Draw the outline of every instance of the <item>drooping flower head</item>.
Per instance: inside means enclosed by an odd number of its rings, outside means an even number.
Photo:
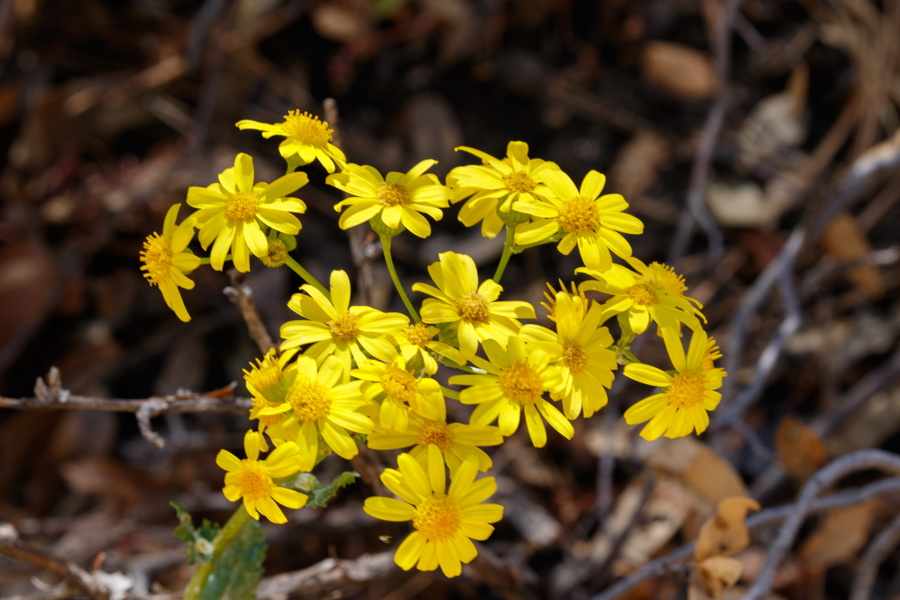
[[[518,429],[523,410],[527,427],[533,445],[539,448],[545,446],[547,439],[546,430],[542,418],[567,439],[571,439],[574,434],[574,429],[570,421],[553,405],[543,397],[555,373],[549,369],[549,357],[544,351],[537,349],[528,349],[520,336],[510,336],[506,350],[493,340],[487,340],[482,344],[490,362],[474,356],[473,363],[487,373],[452,376],[448,383],[469,386],[460,392],[460,401],[465,404],[478,404],[470,418],[470,424],[481,427],[486,426],[497,420],[501,433],[505,436],[510,436]]]
[[[601,326],[603,319],[600,305],[563,291],[557,294],[555,303],[556,333],[541,326],[530,324],[524,326],[520,334],[529,346],[543,350],[551,359],[550,370],[555,374],[550,383],[552,399],[562,399],[564,412],[568,419],[575,419],[581,411],[587,419],[608,403],[606,389],[611,387],[617,365],[616,353],[608,348],[614,343],[607,328]]]
[[[528,145],[520,141],[511,141],[508,145],[506,158],[498,159],[477,149],[462,146],[454,149],[464,151],[481,158],[484,164],[455,167],[448,175],[447,182],[455,191],[454,202],[466,200],[459,213],[459,220],[468,228],[482,220],[482,235],[494,239],[504,225],[504,220],[523,222],[528,220],[528,215],[512,214],[512,206],[521,197],[536,201],[547,198],[552,193],[541,181],[542,172],[560,168],[554,163],[528,157]]]
[[[308,497],[300,492],[275,485],[274,479],[290,476],[300,470],[297,445],[291,442],[283,444],[277,448],[264,460],[259,460],[260,449],[263,442],[261,433],[248,430],[244,438],[244,447],[247,458],[242,460],[227,450],[220,450],[216,458],[216,464],[226,471],[223,493],[230,502],[243,498],[243,504],[250,516],[259,521],[259,512],[275,523],[287,523],[287,518],[275,502],[290,508],[302,508],[306,503]]]
[[[542,178],[553,193],[546,201],[542,199],[537,201],[522,198],[514,204],[513,209],[538,217],[534,222],[519,225],[516,231],[515,243],[521,245],[536,244],[547,240],[559,233],[563,235],[556,248],[567,256],[577,245],[584,264],[589,268],[604,272],[612,264],[610,250],[621,257],[631,256],[632,250],[630,245],[620,233],[639,234],[643,232],[643,224],[639,219],[623,211],[629,206],[620,194],[601,195],[605,182],[605,176],[593,170],[586,175],[579,190],[568,175],[561,171],[549,170],[544,173]]]
[[[303,471],[310,471],[315,465],[319,450],[320,437],[330,449],[343,458],[350,459],[358,454],[357,444],[347,431],[366,434],[372,431],[373,423],[360,410],[365,403],[361,396],[362,381],[341,382],[343,363],[333,356],[326,358],[320,368],[311,357],[302,356],[297,359],[292,381],[284,402],[258,411],[261,416],[284,415],[284,419],[269,427],[269,434],[274,438],[294,441],[298,445],[300,466]]]
[[[299,110],[291,110],[282,123],[268,124],[250,120],[241,120],[235,125],[242,130],[248,129],[261,131],[264,138],[268,139],[274,136],[285,136],[279,147],[279,153],[290,163],[294,160],[299,167],[318,160],[329,173],[335,172],[335,162],[340,167],[346,163],[345,155],[341,150],[332,144],[333,132],[328,123],[322,121],[306,112],[301,114]]]
[[[442,217],[442,208],[447,207],[453,195],[449,188],[441,184],[435,175],[424,173],[438,161],[432,160],[423,160],[406,173],[390,172],[384,177],[372,166],[351,164],[347,165],[342,172],[328,176],[325,182],[351,195],[334,206],[337,211],[349,206],[340,217],[339,224],[342,229],[348,229],[369,220],[378,235],[400,233],[404,227],[419,238],[427,238],[431,233],[431,227],[423,214],[439,221]]]
[[[721,394],[714,391],[722,386],[722,378],[727,374],[720,368],[714,368],[708,357],[707,334],[702,330],[694,332],[686,357],[678,332],[663,328],[662,333],[668,353],[676,372],[673,376],[656,367],[644,364],[627,364],[624,369],[624,374],[633,380],[661,388],[661,393],[653,395],[640,401],[628,409],[624,416],[627,423],[633,425],[649,421],[640,434],[644,439],[654,440],[664,434],[670,438],[686,436],[695,430],[699,435],[707,428],[709,421],[707,412],[715,409],[721,399]]]
[[[638,335],[645,332],[651,320],[657,323],[660,330],[667,328],[679,333],[681,322],[696,332],[701,329],[700,319],[706,320],[700,311],[702,306],[697,300],[684,296],[683,292],[687,289],[682,279],[669,267],[655,262],[648,266],[636,258],[630,257],[628,261],[632,269],[617,264],[602,272],[585,268],[577,269],[576,273],[586,273],[596,280],[583,282],[579,288],[583,291],[597,291],[613,296],[603,304],[604,320],[616,315],[624,313],[633,332]]]
[[[433,297],[424,300],[421,311],[422,322],[434,324],[451,324],[456,327],[461,356],[468,361],[475,355],[479,343],[491,338],[504,346],[509,336],[518,332],[521,327],[520,318],[535,319],[534,309],[528,302],[514,301],[496,301],[503,288],[490,279],[479,284],[477,270],[473,259],[469,256],[452,252],[444,252],[439,255],[440,261],[429,266],[428,271],[437,287],[418,282],[412,286],[413,291],[420,291]]]
[[[266,428],[276,424],[283,420],[285,416],[283,413],[264,415],[259,414],[262,409],[280,405],[285,402],[295,373],[291,372],[292,367],[285,368],[289,355],[284,355],[280,358],[275,355],[275,349],[270,349],[262,360],[258,359],[256,364],[251,363],[251,369],[243,371],[246,385],[253,398],[253,406],[250,411],[250,419],[255,419],[259,421],[259,432],[264,433]],[[263,449],[267,450],[267,446],[263,440]]]
[[[194,235],[194,218],[189,218],[176,227],[175,223],[181,204],[175,204],[169,209],[165,218],[162,235],[154,233],[146,238],[140,256],[142,264],[141,269],[151,286],[158,286],[167,304],[181,320],[187,322],[190,318],[183,301],[179,288],[193,289],[195,283],[186,276],[200,265],[201,259],[189,251],[187,247]]]
[[[254,170],[252,158],[248,154],[241,153],[236,156],[234,167],[225,170],[219,176],[219,181],[205,188],[194,186],[189,188],[187,199],[189,205],[198,209],[194,215],[198,223],[200,243],[205,250],[214,241],[210,257],[212,268],[222,271],[226,257],[230,251],[235,268],[243,272],[249,271],[249,252],[260,258],[268,257],[269,245],[265,230],[269,228],[294,236],[301,230],[301,223],[293,213],[304,213],[307,207],[303,201],[289,196],[308,182],[307,174],[300,172],[288,174],[270,183],[254,183]]]
[[[408,317],[399,313],[385,313],[367,306],[350,306],[351,292],[349,277],[344,270],[331,271],[331,300],[309,283],[300,287],[302,294],[294,294],[287,306],[306,320],[289,321],[281,326],[282,351],[312,344],[303,353],[316,359],[320,364],[327,356],[335,355],[344,363],[344,378],[348,381],[353,359],[359,366],[367,360],[366,354],[384,361],[391,361],[396,354],[395,339],[401,337],[409,322]]]
[[[399,498],[370,497],[364,502],[364,511],[375,518],[396,522],[411,521],[415,530],[401,543],[395,555],[395,563],[406,571],[416,566],[421,571],[434,571],[439,565],[447,578],[461,575],[461,564],[471,562],[477,555],[477,550],[471,540],[485,541],[494,530],[492,524],[502,520],[503,507],[496,504],[481,504],[497,490],[494,477],[487,477],[476,481],[477,461],[472,458],[466,460],[457,471],[447,489],[444,462],[437,447],[432,445],[428,448],[427,465],[425,469],[409,454],[401,454],[398,458],[398,469],[385,469],[381,476],[382,483]]]
[[[405,360],[398,354],[392,362],[368,361],[350,373],[353,377],[368,382],[363,391],[363,398],[367,401],[379,405],[378,421],[382,428],[404,433],[407,427],[410,412],[413,411],[427,418],[438,419],[446,414],[444,397],[439,383],[430,377],[418,378],[406,368]]]

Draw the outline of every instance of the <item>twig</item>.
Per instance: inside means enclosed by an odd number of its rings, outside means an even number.
[[[857,567],[856,573],[851,590],[850,600],[868,600],[871,596],[871,591],[874,584],[879,566],[883,563],[887,556],[900,542],[900,515],[897,515],[890,524],[877,535],[865,552]]]
[[[834,461],[816,473],[803,487],[793,510],[782,526],[776,539],[768,551],[766,563],[756,580],[746,593],[743,600],[757,600],[770,592],[773,579],[778,567],[797,535],[813,504],[814,499],[821,491],[849,473],[871,469],[879,469],[900,475],[900,456],[879,450],[862,450],[844,456]]]
[[[224,289],[225,294],[239,309],[249,330],[249,334],[264,355],[271,349],[276,347],[271,336],[261,318],[254,301],[252,289],[248,286],[243,284],[243,274],[234,269],[229,269],[228,274],[232,285]]]
[[[88,572],[71,562],[54,556],[42,550],[33,547],[21,541],[14,527],[10,524],[0,524],[0,553],[20,561],[25,562],[58,575],[71,586],[90,598],[97,600],[108,600],[109,592],[106,587]]]
[[[351,584],[362,584],[385,576],[397,568],[393,559],[393,551],[373,555],[367,554],[355,560],[340,560],[328,558],[313,566],[296,572],[283,574],[265,578],[259,586],[256,597],[260,600],[282,598],[293,593],[301,592],[305,595],[323,597],[336,590],[344,588]]]

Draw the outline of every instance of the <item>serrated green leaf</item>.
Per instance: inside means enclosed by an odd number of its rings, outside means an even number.
[[[192,517],[181,503],[171,501],[170,505],[175,508],[179,523],[173,532],[185,545],[185,550],[189,564],[193,565],[198,562],[206,562],[210,559],[211,544],[206,542],[212,542],[220,530],[220,526],[204,519],[199,530],[193,526]],[[200,541],[200,547],[197,546]]]
[[[327,485],[317,485],[311,491],[305,492],[309,497],[306,506],[314,508],[321,508],[326,506],[329,501],[336,495],[339,490],[353,483],[359,475],[356,471],[348,471],[342,473],[335,478],[331,484]]]
[[[201,597],[202,600],[253,600],[263,572],[262,564],[265,558],[266,548],[263,531],[257,520],[249,519],[224,550],[208,575]]]

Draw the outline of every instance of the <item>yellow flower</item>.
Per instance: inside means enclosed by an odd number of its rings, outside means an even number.
[[[482,235],[494,239],[504,225],[503,214],[511,214],[513,204],[521,197],[533,200],[547,199],[551,192],[541,181],[542,172],[549,169],[560,170],[555,163],[528,157],[528,145],[520,141],[510,141],[507,148],[507,157],[499,159],[473,148],[461,146],[454,149],[468,152],[482,159],[484,164],[455,167],[447,176],[448,184],[454,189],[456,202],[469,198],[459,212],[459,220],[469,228],[482,220]],[[523,222],[529,219],[527,215],[510,215]]]
[[[577,246],[585,266],[602,272],[612,265],[610,250],[623,258],[632,254],[631,246],[619,232],[630,234],[639,234],[643,232],[643,224],[639,219],[623,212],[629,205],[620,194],[601,195],[605,182],[605,176],[593,170],[586,175],[579,190],[569,176],[560,171],[549,170],[544,172],[543,179],[554,194],[546,201],[538,201],[521,198],[512,208],[538,218],[535,222],[519,225],[516,231],[515,243],[521,245],[535,244],[548,240],[561,231],[562,237],[557,247],[560,252],[567,255]]]
[[[409,318],[399,313],[384,313],[368,306],[350,306],[351,291],[349,279],[345,271],[337,270],[330,275],[331,300],[314,287],[306,284],[300,288],[305,294],[294,294],[288,304],[289,308],[306,319],[287,322],[281,328],[281,335],[285,341],[281,344],[282,351],[308,344],[313,344],[303,353],[316,359],[320,364],[328,355],[334,355],[341,359],[344,365],[345,381],[349,379],[352,358],[359,366],[368,358],[365,353],[384,361],[392,361],[396,354],[395,338],[399,338],[409,323]]]
[[[479,427],[488,425],[497,419],[500,431],[504,436],[510,436],[518,429],[522,411],[524,410],[527,428],[534,447],[542,447],[547,443],[546,431],[541,415],[555,429],[569,440],[574,434],[574,428],[561,412],[543,397],[554,374],[548,367],[550,357],[541,350],[528,349],[527,353],[525,344],[519,336],[511,336],[508,341],[507,352],[494,340],[486,340],[483,346],[490,362],[474,356],[473,363],[488,374],[459,375],[450,378],[449,383],[470,386],[460,392],[460,401],[465,404],[479,404],[470,417],[470,423]]]
[[[424,300],[420,314],[423,322],[434,324],[455,324],[458,336],[460,353],[466,361],[476,354],[479,341],[493,339],[505,346],[509,336],[518,332],[521,327],[520,318],[535,319],[534,309],[528,302],[514,301],[496,301],[503,288],[492,280],[487,280],[479,285],[477,269],[471,256],[446,251],[439,255],[440,262],[432,264],[427,270],[438,288],[419,282],[412,286],[413,291],[419,291],[434,297]]]
[[[364,502],[364,511],[375,518],[395,522],[412,521],[415,530],[400,545],[395,555],[395,561],[403,570],[409,570],[415,566],[421,571],[433,571],[439,566],[447,577],[455,577],[461,573],[461,563],[468,563],[476,557],[477,551],[471,539],[485,541],[494,530],[492,524],[502,519],[503,507],[496,504],[481,504],[496,491],[496,479],[489,477],[476,481],[477,464],[474,459],[467,459],[453,477],[447,491],[445,467],[438,448],[432,445],[428,451],[426,470],[412,456],[402,453],[398,458],[398,470],[386,469],[380,477],[386,487],[400,498],[370,497]]]
[[[603,321],[601,307],[596,303],[591,303],[578,296],[573,296],[562,290],[556,297],[556,333],[537,325],[524,325],[520,335],[529,346],[545,351],[554,361],[549,368],[556,374],[551,383],[551,398],[556,399],[562,398],[564,413],[568,419],[575,419],[582,410],[585,418],[591,417],[594,413],[607,404],[608,398],[605,388],[610,388],[614,379],[613,370],[617,369],[616,353],[608,349],[614,342],[607,328],[600,326]]]
[[[146,238],[140,256],[143,271],[151,286],[158,286],[167,304],[176,314],[180,320],[187,322],[190,318],[183,301],[179,288],[193,289],[195,283],[186,276],[200,265],[201,259],[190,252],[187,247],[194,235],[194,219],[189,218],[176,227],[175,223],[181,204],[175,204],[169,209],[165,218],[162,235],[154,233]]]
[[[424,172],[438,162],[434,160],[423,160],[405,174],[390,171],[385,179],[374,167],[348,164],[341,173],[327,176],[326,183],[347,193],[349,197],[335,205],[335,210],[340,211],[345,207],[350,207],[339,217],[340,228],[347,229],[376,218],[372,224],[378,234],[385,234],[378,228],[377,216],[389,230],[397,230],[390,234],[399,233],[404,227],[419,238],[427,238],[431,233],[431,226],[421,213],[426,214],[437,221],[442,218],[442,208],[447,207],[452,196],[451,190],[440,183],[435,175]]]
[[[253,406],[250,411],[250,419],[255,419],[259,421],[258,431],[263,434],[267,428],[282,421],[285,415],[281,413],[270,415],[259,415],[260,411],[266,408],[277,406],[285,402],[295,373],[291,373],[292,367],[287,367],[287,375],[284,368],[290,356],[286,354],[280,358],[275,355],[275,349],[270,349],[262,360],[257,359],[257,365],[251,364],[251,370],[243,370],[246,386],[253,399]],[[267,451],[267,445],[263,440],[263,449]]]
[[[402,433],[377,428],[367,437],[367,445],[374,450],[392,450],[413,447],[411,454],[423,467],[427,468],[428,445],[434,445],[440,450],[452,477],[467,458],[472,457],[477,461],[478,469],[485,473],[492,465],[491,458],[478,446],[493,446],[500,445],[504,439],[496,426],[477,427],[460,423],[446,423],[446,414],[435,420],[424,418],[412,413],[406,431]]]
[[[406,431],[410,409],[427,418],[436,419],[446,412],[443,393],[438,382],[430,378],[419,379],[407,370],[404,359],[398,355],[395,361],[387,363],[371,360],[352,371],[351,375],[356,378],[368,382],[363,392],[363,399],[368,402],[376,402],[380,405],[379,412],[379,423],[382,428],[402,432]]]
[[[371,420],[360,411],[365,403],[361,396],[362,381],[354,381],[339,384],[343,367],[342,362],[334,357],[327,357],[319,368],[311,357],[302,356],[297,359],[290,388],[283,403],[260,410],[259,416],[287,415],[282,421],[269,427],[270,435],[275,438],[295,441],[299,448],[300,470],[309,471],[315,466],[319,450],[319,436],[337,455],[349,460],[358,454],[357,445],[347,430],[364,434],[371,433],[373,425]]]
[[[215,239],[211,253],[211,266],[217,270],[222,270],[226,256],[230,250],[234,265],[241,272],[249,271],[249,252],[260,258],[268,257],[268,241],[263,229],[270,227],[277,231],[295,236],[301,229],[301,223],[292,213],[304,213],[307,207],[302,200],[288,196],[308,182],[307,174],[301,172],[288,174],[271,183],[254,183],[254,169],[252,159],[249,155],[241,153],[236,156],[234,167],[225,170],[219,176],[219,181],[205,188],[194,186],[189,188],[187,199],[189,205],[198,209],[195,215],[198,223],[200,243],[205,250]]]
[[[671,329],[679,334],[681,322],[695,331],[702,329],[698,317],[705,319],[700,311],[702,305],[693,298],[685,297],[682,292],[687,290],[682,279],[669,267],[653,262],[649,267],[634,257],[626,259],[635,271],[620,265],[614,265],[604,272],[583,268],[577,269],[576,273],[586,273],[597,280],[581,283],[581,291],[597,291],[614,296],[603,304],[603,319],[622,313],[627,313],[628,322],[634,334],[643,334],[652,319],[660,329]]]
[[[627,364],[624,369],[624,374],[635,381],[662,388],[662,392],[640,401],[626,411],[624,416],[627,423],[632,425],[650,421],[639,434],[647,440],[654,440],[664,434],[670,438],[686,436],[694,430],[699,434],[707,428],[709,421],[707,412],[715,409],[721,399],[721,394],[713,390],[720,389],[725,372],[719,368],[710,368],[704,364],[708,359],[708,336],[703,330],[694,332],[686,357],[678,333],[665,328],[662,332],[668,354],[676,371],[673,376],[658,368],[643,364]]]
[[[318,160],[329,173],[334,173],[336,161],[339,167],[347,163],[344,153],[332,144],[333,132],[329,127],[327,122],[323,122],[306,112],[301,114],[299,110],[291,110],[282,123],[268,124],[250,120],[241,120],[235,125],[242,130],[248,129],[261,131],[264,138],[268,139],[274,136],[285,136],[279,147],[279,151],[283,158],[290,160],[293,156],[299,165],[305,165]]]
[[[583,302],[588,302],[583,292],[578,290],[574,282],[570,282],[571,292],[568,291],[562,279],[558,279],[560,290],[558,293],[549,282],[546,283],[548,291],[544,291],[544,296],[548,302],[541,302],[541,306],[545,308],[548,312],[548,319],[556,323],[556,299],[559,292],[574,298],[578,298]]]
[[[216,458],[216,464],[226,471],[223,493],[229,501],[234,502],[243,497],[243,504],[250,516],[259,521],[259,512],[275,523],[286,523],[287,519],[276,503],[277,502],[289,508],[302,508],[306,503],[308,497],[300,492],[274,485],[273,479],[290,476],[300,470],[298,459],[298,447],[293,443],[283,444],[277,448],[264,460],[259,460],[260,448],[262,441],[262,434],[251,430],[246,433],[244,439],[244,447],[247,458],[241,460],[227,450],[220,450]]]
[[[458,364],[464,364],[465,362],[460,355],[458,350],[447,344],[433,339],[439,332],[437,327],[427,325],[423,323],[414,323],[407,328],[404,335],[398,338],[399,349],[408,367],[418,364],[421,360],[422,367],[427,374],[434,375],[438,369],[438,365],[431,352],[438,354]]]

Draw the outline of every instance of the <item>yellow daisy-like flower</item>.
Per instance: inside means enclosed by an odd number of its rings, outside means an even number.
[[[435,175],[424,173],[438,161],[432,160],[423,160],[405,174],[398,172],[389,172],[386,178],[371,166],[351,164],[347,165],[342,172],[327,176],[326,183],[351,195],[335,205],[335,210],[340,211],[345,207],[349,207],[340,217],[339,224],[342,229],[347,229],[376,218],[372,225],[378,234],[383,234],[376,217],[380,219],[392,234],[401,232],[404,227],[419,238],[427,238],[431,233],[431,226],[421,213],[423,213],[436,220],[442,219],[442,209],[448,206],[453,194],[449,188],[441,184]]]
[[[341,382],[343,363],[333,356],[326,358],[320,368],[311,357],[302,356],[297,359],[290,388],[283,403],[260,410],[259,416],[287,415],[284,419],[268,428],[272,438],[294,440],[299,448],[300,470],[309,471],[315,466],[319,448],[319,436],[337,455],[349,460],[358,454],[357,445],[348,431],[366,434],[372,432],[373,422],[359,410],[366,404],[361,395],[362,381]]]
[[[577,269],[576,273],[586,273],[597,280],[584,282],[580,286],[581,291],[597,291],[614,296],[602,305],[604,320],[621,313],[627,313],[628,322],[634,334],[642,334],[647,328],[651,320],[657,323],[660,329],[671,329],[678,333],[682,322],[696,332],[702,328],[699,318],[705,319],[699,309],[703,307],[697,300],[682,295],[686,288],[682,279],[669,267],[653,262],[649,267],[634,257],[627,259],[634,271],[620,265],[614,265],[604,272],[583,268]]]
[[[377,428],[367,437],[367,445],[374,450],[392,450],[413,447],[410,453],[423,467],[427,468],[428,445],[435,445],[440,450],[452,476],[469,456],[476,460],[479,471],[486,472],[492,465],[491,459],[479,446],[499,446],[504,440],[497,426],[478,427],[459,423],[447,423],[445,413],[440,419],[432,420],[413,414],[410,418],[406,431],[402,433]]]
[[[639,234],[643,232],[643,224],[639,219],[623,212],[629,205],[620,194],[601,195],[605,182],[605,176],[593,170],[586,175],[579,190],[568,175],[560,171],[546,170],[542,178],[554,194],[545,202],[521,198],[513,205],[513,209],[537,217],[536,222],[520,224],[516,230],[515,243],[521,245],[536,244],[547,240],[561,232],[562,236],[557,247],[560,252],[567,255],[577,246],[585,266],[602,272],[612,265],[610,250],[623,258],[632,254],[631,246],[619,232],[630,234]]]
[[[583,302],[587,302],[585,294],[577,289],[575,282],[570,282],[571,292],[569,292],[561,279],[558,279],[560,290],[558,293],[548,281],[546,284],[549,291],[544,291],[544,296],[548,302],[540,302],[543,308],[548,311],[548,319],[556,323],[556,300],[559,293],[562,293],[574,298],[578,298]]]
[[[226,256],[230,250],[235,268],[243,272],[249,271],[249,252],[260,258],[267,258],[269,249],[268,238],[263,228],[269,227],[277,231],[295,236],[301,229],[301,223],[292,213],[304,213],[307,207],[302,200],[288,196],[309,182],[307,175],[301,172],[288,174],[270,183],[254,183],[254,170],[252,158],[248,154],[241,153],[236,156],[234,167],[225,170],[219,176],[219,181],[205,188],[194,186],[189,188],[187,199],[189,205],[198,209],[194,215],[197,220],[199,229],[199,240],[204,250],[215,240],[211,253],[211,266],[217,270],[222,270]]]
[[[644,439],[655,440],[664,434],[670,438],[686,436],[695,430],[699,435],[707,428],[709,421],[707,411],[715,410],[721,399],[721,394],[713,390],[720,389],[725,372],[719,368],[711,368],[704,364],[708,359],[707,334],[702,330],[694,332],[686,357],[678,333],[665,328],[662,332],[668,354],[677,373],[672,375],[658,368],[643,364],[627,364],[624,369],[624,375],[636,381],[661,388],[662,392],[640,401],[628,409],[624,416],[627,423],[633,425],[649,421],[640,434]]]
[[[385,313],[367,306],[350,306],[351,290],[348,274],[340,269],[330,273],[331,301],[312,285],[306,284],[301,287],[303,294],[294,294],[288,304],[289,308],[306,319],[287,322],[281,328],[282,350],[313,344],[303,353],[316,359],[320,364],[328,355],[335,355],[343,361],[345,381],[349,379],[352,358],[359,366],[367,360],[366,353],[383,361],[392,361],[396,354],[395,338],[400,338],[409,323],[408,317],[399,313]]]
[[[176,227],[175,223],[181,204],[174,204],[167,212],[164,222],[162,235],[154,233],[146,238],[140,256],[142,264],[141,269],[151,285],[158,286],[166,303],[182,321],[187,322],[190,318],[183,301],[179,288],[193,289],[195,283],[186,276],[201,264],[201,259],[190,252],[187,247],[194,235],[194,218],[189,218]]]
[[[290,357],[287,353],[280,358],[275,355],[275,349],[270,349],[262,360],[258,359],[256,364],[251,363],[250,371],[244,370],[244,377],[247,388],[253,399],[253,404],[248,418],[259,421],[258,431],[263,434],[267,428],[280,422],[286,417],[283,413],[264,415],[259,414],[261,410],[279,405],[285,402],[295,373],[289,373],[294,367],[287,367],[288,375],[285,366]],[[267,444],[263,440],[263,449],[267,451]]]
[[[458,350],[447,344],[434,339],[438,335],[439,331],[437,327],[427,325],[423,323],[414,323],[407,328],[404,336],[398,338],[399,349],[408,367],[421,363],[426,374],[434,375],[439,367],[431,351],[458,364],[465,364]]]
[[[546,430],[541,416],[555,429],[569,440],[574,434],[574,427],[559,410],[543,397],[555,373],[549,368],[549,357],[544,351],[537,349],[528,349],[520,336],[510,336],[506,352],[495,340],[486,340],[483,345],[490,362],[474,356],[473,363],[487,372],[487,374],[458,375],[450,378],[449,383],[470,386],[460,392],[460,401],[465,404],[479,404],[470,417],[470,423],[480,427],[489,425],[497,418],[500,431],[504,436],[510,436],[518,429],[523,409],[529,435],[535,447],[543,447],[547,442]]]
[[[335,172],[335,163],[341,167],[347,162],[344,153],[331,143],[333,138],[333,130],[329,128],[329,124],[306,112],[301,114],[299,110],[291,110],[282,123],[268,124],[250,120],[241,120],[235,125],[242,130],[248,129],[261,131],[264,138],[268,139],[274,136],[285,136],[279,147],[279,151],[283,158],[290,161],[293,157],[299,165],[305,165],[318,160],[329,173]]]
[[[503,288],[492,280],[487,280],[479,285],[477,270],[473,259],[469,256],[452,252],[444,252],[439,255],[440,261],[429,266],[428,271],[437,287],[418,282],[412,286],[413,291],[419,291],[434,297],[424,300],[421,310],[422,322],[434,324],[456,324],[460,353],[464,359],[469,360],[475,355],[479,343],[492,338],[504,346],[509,336],[518,332],[521,327],[520,318],[535,319],[534,308],[529,303],[520,301],[496,301]]]
[[[382,428],[399,432],[406,431],[411,410],[426,418],[437,419],[446,412],[444,397],[439,382],[430,378],[418,378],[406,369],[404,358],[398,355],[394,361],[387,363],[371,360],[351,372],[352,377],[368,382],[363,391],[363,399],[367,402],[380,404],[378,419],[379,424]]]
[[[470,458],[459,467],[447,490],[445,468],[438,447],[431,445],[428,451],[426,470],[409,454],[401,454],[398,458],[399,470],[387,469],[380,475],[384,485],[399,498],[372,497],[365,500],[364,511],[375,518],[395,522],[412,521],[415,530],[400,545],[395,555],[395,563],[406,571],[416,566],[421,571],[433,571],[439,566],[448,578],[461,575],[461,563],[469,563],[476,557],[477,551],[471,539],[482,541],[487,539],[494,530],[492,524],[502,520],[503,507],[496,504],[481,504],[496,491],[496,479],[489,477],[475,481],[477,462]]]
[[[468,228],[482,220],[482,235],[494,239],[504,225],[504,219],[524,221],[528,220],[528,215],[510,215],[513,203],[521,197],[536,201],[547,200],[552,193],[541,181],[542,172],[549,169],[560,170],[555,163],[528,157],[528,145],[520,141],[511,141],[508,145],[506,158],[499,159],[476,149],[462,146],[455,148],[472,154],[482,159],[484,164],[456,167],[447,175],[447,182],[455,191],[454,203],[468,198],[459,213],[459,220]]]
[[[613,344],[613,339],[606,327],[602,327],[602,308],[596,303],[591,303],[578,296],[573,296],[564,291],[556,295],[556,333],[539,325],[524,325],[520,335],[529,346],[543,350],[555,361],[549,367],[556,374],[551,383],[551,397],[557,399],[562,398],[564,413],[568,419],[575,419],[582,410],[586,419],[608,403],[606,389],[611,387],[614,378],[613,371],[617,369],[617,354],[608,348]]]
[[[243,497],[243,504],[250,516],[259,521],[259,512],[275,523],[287,523],[287,518],[275,502],[290,508],[301,508],[306,504],[308,497],[300,492],[275,485],[273,480],[292,475],[300,470],[297,445],[293,443],[283,444],[277,448],[264,460],[258,460],[262,441],[262,434],[250,430],[244,436],[244,447],[247,458],[242,460],[227,450],[220,450],[216,458],[216,464],[226,471],[223,493],[228,500],[234,502]]]

